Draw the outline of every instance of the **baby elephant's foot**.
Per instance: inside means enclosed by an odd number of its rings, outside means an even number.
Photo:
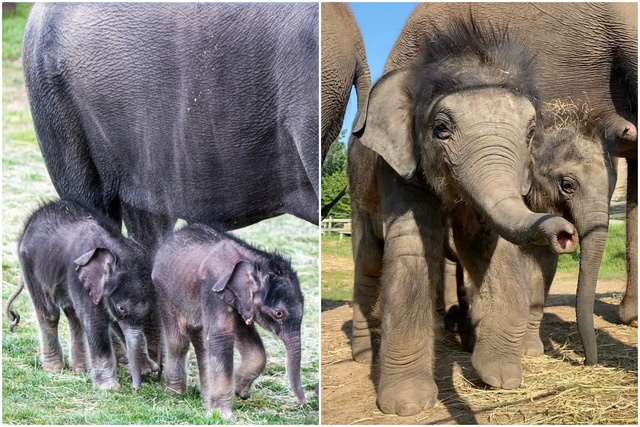
[[[627,302],[624,298],[618,310],[618,322],[622,324],[628,325],[637,328],[638,326],[638,310],[637,305],[627,303]]]
[[[356,336],[356,332],[354,329],[354,335],[352,339],[352,354],[353,360],[359,363],[366,364],[372,363],[373,357],[373,353],[371,339],[370,335],[367,330],[366,336]]]
[[[378,390],[378,394],[377,403],[382,412],[388,414],[396,414],[400,416],[407,416],[414,415],[426,409],[432,408],[436,404],[438,391],[437,386],[431,377],[420,377],[414,376],[400,379],[395,376],[391,378],[381,378]]]
[[[153,372],[158,372],[159,368],[157,363],[153,362],[150,358],[146,358],[141,364],[141,374],[143,375],[147,375],[152,373]]]
[[[70,368],[73,372],[78,373],[83,373],[88,371],[87,367],[85,363],[86,362],[78,362],[72,361],[70,365]]]
[[[236,381],[235,393],[237,396],[244,400],[246,400],[250,397],[250,393],[251,383],[247,384],[241,384],[237,382]]]
[[[120,386],[117,380],[108,380],[108,381],[97,383],[99,389],[104,390],[115,390],[119,389]]]
[[[235,422],[236,420],[235,416],[234,416],[232,411],[231,408],[213,408],[215,409],[210,409],[206,412],[206,416],[207,418],[212,416],[214,412],[214,411],[220,413],[222,419],[226,421],[228,421]]]
[[[167,390],[174,393],[179,394],[185,394],[187,390],[186,383],[186,381],[180,380],[167,380],[166,387]]]
[[[523,341],[522,354],[529,356],[540,356],[544,354],[544,346],[539,336],[532,336],[526,335]]]
[[[522,379],[522,367],[520,357],[515,355],[508,355],[483,352],[476,348],[471,359],[474,368],[482,381],[493,387],[505,389],[514,389],[520,386]]]
[[[63,359],[59,359],[55,358],[57,359],[46,359],[48,360],[42,359],[41,361],[41,365],[43,370],[49,372],[61,372],[64,368],[65,367]]]

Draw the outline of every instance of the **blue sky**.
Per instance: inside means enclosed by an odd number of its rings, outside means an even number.
[[[348,4],[353,12],[357,21],[364,39],[367,58],[371,72],[372,84],[381,76],[384,65],[389,54],[408,17],[418,3],[369,3],[353,2]],[[354,89],[352,91],[342,127],[349,132],[357,111],[357,100]]]

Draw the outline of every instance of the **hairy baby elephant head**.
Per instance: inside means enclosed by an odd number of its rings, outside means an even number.
[[[597,351],[593,320],[594,302],[599,269],[603,256],[609,221],[609,205],[616,181],[615,165],[601,138],[592,133],[591,125],[596,121],[587,116],[581,118],[580,111],[563,105],[563,110],[559,111],[554,110],[553,117],[563,119],[559,124],[548,124],[544,133],[534,140],[532,147],[532,163],[533,185],[527,196],[527,203],[535,212],[553,212],[566,218],[575,224],[580,240],[581,252],[576,311],[578,328],[585,350],[586,357],[585,364],[597,364]]]
[[[94,305],[102,305],[118,322],[126,345],[130,371],[132,376],[132,387],[136,390],[140,388],[142,371],[157,370],[158,366],[148,359],[147,342],[143,329],[145,322],[160,322],[155,305],[157,300],[155,289],[151,283],[150,262],[144,250],[132,241],[124,245],[119,245],[119,257],[114,250],[104,247],[97,247],[83,254],[75,260],[75,269],[80,281],[88,293]]]
[[[450,207],[462,203],[481,214],[500,235],[515,244],[536,243],[548,245],[558,253],[575,251],[577,243],[577,235],[572,224],[558,216],[535,214],[528,209],[521,198],[531,184],[526,169],[530,142],[534,134],[538,116],[539,100],[536,78],[535,54],[517,36],[482,27],[471,19],[470,23],[460,21],[426,42],[421,54],[410,66],[392,70],[381,78],[372,88],[366,113],[360,112],[354,130],[361,143],[378,153],[402,178],[408,179],[417,174],[424,175],[428,186]]]
[[[301,342],[300,338],[304,299],[297,276],[293,270],[289,261],[276,254],[264,254],[252,260],[242,260],[233,265],[223,277],[216,281],[212,288],[215,293],[228,304],[234,307],[242,317],[246,324],[251,325],[254,321],[264,328],[277,335],[284,343],[287,353],[287,370],[290,382],[300,404],[307,403],[302,387],[300,376],[301,350]]]

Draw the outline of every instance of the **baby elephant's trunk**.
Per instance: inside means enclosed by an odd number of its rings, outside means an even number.
[[[5,314],[7,321],[11,326],[11,328],[17,326],[20,320],[20,316],[14,311],[10,310],[11,305],[17,296],[21,293],[24,288],[24,281],[22,277],[20,277],[19,283],[17,287],[8,299],[5,308]]]
[[[299,404],[306,404],[306,399],[301,382],[301,372],[300,368],[301,362],[301,350],[300,327],[294,328],[288,328],[285,326],[279,335],[285,346],[287,353],[287,371],[289,380],[292,388],[297,398]]]
[[[127,355],[130,371],[132,378],[132,388],[135,390],[139,390],[141,386],[141,380],[142,372],[141,374],[140,356],[143,350],[146,352],[146,341],[142,329],[129,327],[122,327],[125,338],[127,350]]]

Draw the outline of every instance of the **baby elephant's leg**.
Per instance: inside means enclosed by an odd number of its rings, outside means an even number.
[[[21,263],[23,274],[23,278],[33,302],[39,327],[40,337],[40,359],[43,370],[51,372],[60,372],[64,367],[63,353],[58,338],[58,324],[60,315],[60,311],[59,307],[48,303],[41,284],[34,275],[30,259],[21,259]]]
[[[250,396],[250,389],[253,382],[262,372],[266,364],[266,353],[261,338],[253,325],[249,326],[241,322],[238,322],[236,340],[236,345],[241,355],[242,361],[240,366],[235,373],[235,392],[241,399],[248,399]]]
[[[129,362],[127,356],[124,333],[120,327],[117,323],[113,323],[111,326],[110,334],[112,341],[113,346],[116,357],[118,363],[123,364],[128,364]]]
[[[115,355],[113,351],[110,335],[109,320],[101,313],[94,313],[88,319],[84,319],[83,325],[86,332],[90,353],[92,368],[92,377],[95,384],[101,389],[105,390],[119,388],[116,370],[117,365]]]
[[[82,324],[73,307],[70,306],[63,309],[68,321],[70,332],[70,357],[69,364],[72,371],[77,372],[86,372],[88,368],[85,340],[85,333]]]
[[[166,366],[164,370],[167,390],[181,394],[187,393],[187,355],[190,341],[186,330],[179,325],[180,319],[169,314],[168,310],[164,310],[163,317],[163,326],[167,352]]]
[[[41,352],[40,359],[43,370],[50,372],[60,372],[64,367],[63,353],[58,338],[58,326],[60,314],[58,307],[48,308],[50,307],[36,307],[36,314],[40,330],[40,348]]]
[[[200,392],[202,396],[208,396],[208,386],[210,378],[208,374],[206,349],[203,338],[203,330],[202,326],[197,328],[190,328],[188,330],[190,338],[195,350],[198,368],[200,383]]]
[[[523,249],[524,255],[525,277],[527,277],[530,288],[530,295],[529,300],[530,310],[527,328],[522,345],[522,353],[529,356],[541,356],[544,352],[544,346],[540,336],[540,326],[544,313],[544,305],[556,270],[558,255],[553,253],[546,247],[531,245]]]
[[[209,377],[208,386],[206,392],[203,396],[208,416],[215,410],[220,410],[223,420],[235,420],[232,410],[234,392],[233,365],[235,334],[235,316],[233,312],[227,310],[226,306],[220,307],[224,303],[220,301],[217,306],[206,307],[203,314],[205,320],[203,339],[206,355],[207,373]]]

